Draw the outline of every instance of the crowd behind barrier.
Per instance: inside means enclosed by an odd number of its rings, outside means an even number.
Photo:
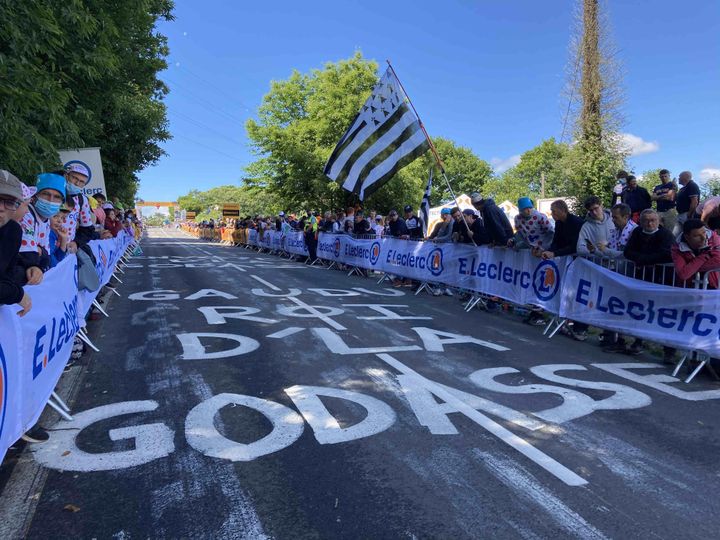
[[[720,357],[720,297],[717,290],[719,262],[717,230],[717,216],[693,226],[709,239],[701,250],[690,253],[681,226],[674,235],[659,225],[659,213],[666,225],[665,216],[677,217],[677,212],[636,209],[622,202],[612,207],[612,217],[594,196],[586,201],[587,219],[566,214],[554,223],[558,229],[553,232],[552,223],[532,209],[519,219],[503,240],[514,249],[464,243],[454,233],[452,242],[420,237],[393,237],[382,216],[377,219],[384,227],[367,229],[365,234],[343,233],[343,229],[356,231],[362,215],[348,228],[344,213],[325,218],[309,213],[298,225],[294,216],[235,220],[213,224],[223,243],[249,247],[290,257],[306,257],[309,263],[379,272],[405,284],[414,282],[417,290],[458,290],[469,301],[465,306],[486,305],[500,299],[536,316],[544,310],[553,316],[545,328],[551,337],[560,329],[580,335],[589,324],[604,331],[601,337],[623,341],[623,336],[635,338],[635,350],[644,339],[664,346],[664,353],[671,358],[677,348],[705,358]],[[497,215],[484,212],[465,221],[481,227],[465,228],[477,232],[485,225],[489,229]],[[185,230],[201,238],[209,224],[182,224]],[[556,249],[557,232],[566,235],[571,249]],[[457,223],[473,212],[450,210]],[[544,247],[532,244],[533,234],[546,236]],[[528,198],[520,198],[519,205],[533,206]],[[655,227],[645,235],[644,219],[650,228],[655,218]],[[405,219],[416,219],[408,206]],[[688,222],[689,211],[676,221]],[[491,230],[482,244],[491,244]],[[391,213],[388,224],[398,221]],[[593,228],[585,230],[585,224],[592,221]],[[549,252],[552,233],[552,246],[558,253]],[[686,172],[683,186],[690,185]],[[667,186],[657,193],[667,193]],[[671,260],[669,243],[673,243]]]
[[[0,306],[0,462],[9,447],[36,423],[52,394],[70,358],[75,337],[85,325],[85,319],[101,288],[109,282],[120,258],[135,242],[133,236],[123,231],[115,238],[104,240],[91,240],[89,244],[96,259],[95,269],[99,286],[94,290],[81,289],[78,278],[78,260],[76,254],[69,254],[55,267],[46,272],[40,285],[26,285],[25,290],[33,299],[33,307],[24,317],[17,317],[17,307]]]

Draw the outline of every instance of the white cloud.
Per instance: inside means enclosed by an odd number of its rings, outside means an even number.
[[[495,172],[500,173],[504,172],[519,163],[521,157],[518,153],[518,155],[514,155],[506,159],[495,157],[490,160],[491,165],[492,165]]]
[[[702,182],[706,182],[711,179],[716,178],[720,178],[720,168],[703,168],[699,174],[699,178]]]
[[[645,141],[640,137],[630,133],[620,133],[621,144],[628,150],[630,156],[636,156],[656,152],[658,151],[660,147],[658,141]]]

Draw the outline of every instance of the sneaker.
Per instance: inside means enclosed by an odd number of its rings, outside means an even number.
[[[448,288],[447,287],[444,291],[444,293],[446,296],[450,296],[450,297],[454,296],[453,292]]]
[[[636,345],[634,342],[630,347],[625,350],[626,354],[628,354],[632,356],[637,356],[643,353],[643,347],[640,345]]]
[[[546,321],[541,315],[531,312],[529,316],[524,320],[525,323],[534,326],[546,326]]]
[[[37,424],[20,437],[21,439],[27,442],[34,443],[41,443],[46,442],[49,438],[49,433],[39,426]]]
[[[438,288],[433,290],[432,293],[433,296],[441,296],[443,293],[442,289]]]
[[[581,342],[586,341],[588,336],[587,331],[576,331],[572,330],[572,335],[571,337],[576,340]]]
[[[397,288],[402,286],[403,285],[401,281],[399,280],[393,280],[392,285],[392,286]]]

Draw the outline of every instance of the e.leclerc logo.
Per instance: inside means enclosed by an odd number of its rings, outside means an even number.
[[[371,245],[370,254],[370,263],[374,266],[378,261],[381,251],[380,243],[376,241]]]
[[[435,248],[428,254],[427,259],[426,266],[429,270],[433,276],[439,276],[443,271],[443,253],[441,248]]]
[[[560,277],[559,270],[555,262],[551,260],[541,261],[536,268],[533,277],[532,285],[535,293],[539,300],[544,301],[549,301],[557,294],[560,284]]]
[[[9,392],[7,386],[7,380],[8,382],[6,363],[5,357],[2,345],[0,345],[0,439],[3,432],[7,406],[7,397]]]
[[[337,259],[340,255],[341,249],[341,242],[339,238],[336,238],[334,244],[334,255]]]

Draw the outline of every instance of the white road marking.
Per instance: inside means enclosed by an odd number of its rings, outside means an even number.
[[[76,438],[83,429],[99,421],[118,416],[142,412],[152,411],[158,408],[158,402],[148,401],[130,401],[101,406],[74,414],[73,421],[60,421],[49,432],[50,438],[46,443],[30,445],[36,461],[46,467],[58,470],[85,472],[115,470],[141,465],[169,455],[175,450],[173,439],[174,432],[163,423],[155,423],[118,428],[109,430],[109,438],[113,441],[134,440],[134,450],[98,453],[87,453],[77,447]]]
[[[205,317],[208,324],[213,325],[226,324],[228,319],[235,319],[268,324],[274,324],[279,322],[279,320],[253,316],[261,311],[257,308],[242,306],[206,306],[197,308]]]
[[[250,275],[250,277],[261,283],[272,290],[277,291],[281,291],[281,289],[273,284],[255,275]]]
[[[181,357],[184,360],[192,360],[215,359],[237,356],[249,353],[259,348],[260,344],[254,339],[241,335],[221,333],[180,333],[175,335],[180,342],[183,348],[183,353]],[[205,347],[201,342],[201,338],[213,338],[233,341],[238,344],[235,348],[227,350],[211,352],[206,352]]]
[[[395,412],[384,402],[371,396],[348,390],[326,387],[296,385],[284,390],[293,402],[313,430],[316,440],[321,444],[333,444],[350,441],[378,434],[387,429],[395,422],[396,418]],[[364,408],[367,413],[363,420],[351,426],[342,428],[334,417],[326,408],[319,396],[323,396],[353,402]]]
[[[325,345],[332,353],[343,355],[368,354],[373,354],[394,352],[415,351],[422,350],[422,348],[416,345],[402,346],[374,347],[349,347],[338,334],[327,328],[312,328],[313,333],[323,341]]]
[[[331,316],[340,315],[345,312],[342,309],[325,306],[312,306],[294,297],[288,297],[288,300],[296,304],[299,307],[278,306],[277,311],[284,315],[293,317],[310,318],[316,318],[321,320],[326,324],[337,330],[347,330],[344,326],[330,318]],[[305,314],[300,313],[301,308],[305,310]],[[320,309],[328,310],[323,314]]]
[[[451,405],[457,410],[497,437],[502,441],[522,454],[568,485],[573,486],[587,485],[587,481],[574,472],[539,450],[526,441],[471,407],[438,384],[427,379],[388,354],[377,354],[378,358],[405,375],[415,378],[417,383],[422,385],[445,402]]]
[[[285,448],[295,442],[304,430],[304,419],[291,409],[278,403],[246,395],[224,393],[211,397],[190,410],[185,422],[185,433],[188,444],[206,456],[224,459],[235,462],[240,461],[250,461]],[[262,413],[273,425],[270,433],[259,440],[246,444],[233,441],[223,436],[215,426],[215,415],[224,407],[231,404],[244,406]]]
[[[357,320],[432,320],[433,318],[429,316],[407,316],[396,313],[386,308],[408,308],[408,305],[384,304],[341,304],[345,307],[365,307],[371,309],[376,312],[381,314],[383,316],[358,316]]]
[[[533,503],[547,512],[553,520],[569,533],[574,538],[598,540],[607,538],[606,536],[569,507],[522,467],[516,464],[475,448],[472,453],[487,467],[489,471],[520,498]]]
[[[287,337],[296,333],[301,332],[304,328],[296,327],[290,327],[266,336],[268,338],[279,339]]]

